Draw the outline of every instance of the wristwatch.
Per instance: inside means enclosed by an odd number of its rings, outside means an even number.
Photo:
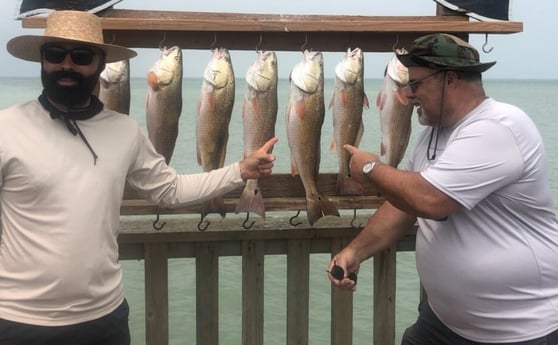
[[[362,168],[362,171],[364,175],[368,175],[374,168],[377,162],[372,160],[370,161],[365,162]]]

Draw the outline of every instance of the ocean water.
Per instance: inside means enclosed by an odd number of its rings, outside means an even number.
[[[558,198],[558,80],[484,80],[487,95],[499,100],[517,105],[529,114],[541,132],[548,155],[552,192]],[[196,337],[195,272],[194,259],[171,259],[169,265],[170,344],[192,344]],[[266,345],[286,344],[286,256],[266,256],[265,289],[264,341]],[[220,301],[220,343],[227,345],[241,345],[241,257],[236,257],[221,258],[219,263]],[[330,284],[324,272],[329,262],[329,254],[317,254],[311,256],[310,285],[310,345],[330,343]],[[195,121],[197,101],[202,79],[185,79],[183,83],[183,111],[181,116],[178,141],[171,163],[179,172],[198,172],[202,169],[196,164],[195,145]],[[405,328],[415,321],[419,289],[419,283],[414,265],[414,252],[398,253],[396,309],[396,344]],[[145,330],[143,261],[123,261],[125,292],[131,307],[130,323],[133,345],[145,345]],[[354,294],[354,326],[353,344],[358,345],[372,344],[372,263],[370,259],[362,265],[359,277],[359,288]],[[40,80],[36,78],[0,78],[0,109],[38,97],[41,90]],[[375,105],[376,95],[381,85],[381,79],[366,80],[365,89],[371,106],[363,112],[365,133],[361,148],[378,152],[380,140],[379,131],[379,115]],[[284,119],[289,89],[287,80],[281,79],[279,83],[279,110],[276,133],[280,140],[274,149],[277,159],[274,172],[290,173],[290,161]],[[226,162],[231,163],[242,158],[242,127],[240,111],[245,89],[245,80],[237,77],[236,98],[232,121]],[[337,154],[328,150],[333,134],[331,114],[328,110],[322,130],[321,172],[337,172]],[[145,97],[147,86],[144,79],[135,77],[132,81],[132,97],[131,114],[145,129]],[[329,103],[333,88],[333,80],[328,79],[325,84],[326,107]],[[410,147],[421,128],[415,120]]]

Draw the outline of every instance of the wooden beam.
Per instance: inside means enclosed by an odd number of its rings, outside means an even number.
[[[299,50],[306,41],[309,49],[324,51],[342,51],[351,46],[358,46],[365,51],[386,52],[392,51],[394,41],[406,46],[415,38],[423,34],[435,32],[445,32],[457,34],[478,33],[507,34],[520,32],[524,29],[522,22],[497,21],[485,22],[471,21],[465,16],[358,16],[336,15],[296,15],[225,13],[179,11],[155,11],[111,9],[100,14],[105,33],[105,41],[134,48],[158,48],[163,39],[166,46],[175,45],[191,49],[209,49],[212,45],[224,46],[230,49],[246,50],[261,49],[286,50]],[[43,28],[46,23],[45,17],[35,16],[22,19],[23,28]]]

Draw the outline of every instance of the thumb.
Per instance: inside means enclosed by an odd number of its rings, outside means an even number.
[[[260,149],[261,151],[266,152],[264,153],[270,152],[273,147],[278,141],[279,140],[277,137],[273,137],[264,144]]]
[[[352,155],[358,151],[359,150],[355,147],[351,145],[347,144],[346,144],[342,147]]]

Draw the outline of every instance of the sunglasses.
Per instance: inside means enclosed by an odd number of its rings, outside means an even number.
[[[415,80],[409,81],[406,87],[410,87],[409,88],[413,93],[415,93],[422,82],[427,79],[444,71],[445,70],[438,70],[434,72],[425,76],[425,77]]]
[[[79,65],[85,66],[91,64],[96,53],[94,50],[84,47],[79,47],[68,49],[58,46],[51,45],[43,46],[42,53],[45,60],[50,63],[57,64],[62,63],[65,59],[69,53],[71,58],[74,64]]]

